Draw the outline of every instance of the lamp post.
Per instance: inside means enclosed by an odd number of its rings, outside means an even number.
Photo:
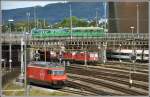
[[[86,52],[87,53],[85,49],[85,54],[84,57],[85,55],[84,65],[87,66],[87,56]]]
[[[107,25],[107,2],[104,3],[105,7],[105,18],[104,16],[105,20],[105,31],[106,33]]]
[[[96,27],[98,27],[98,11],[97,13],[98,9],[97,7],[96,10]]]
[[[11,37],[11,22],[15,21],[12,19],[10,19],[8,20],[9,24],[9,37],[10,41],[9,46],[9,69],[11,72],[12,68],[12,54],[11,56],[12,51],[12,47],[11,40],[12,42]]]
[[[105,43],[103,42],[104,53],[103,54],[103,63],[105,64],[107,59],[106,58],[106,52],[107,46],[107,42]]]
[[[135,58],[133,58],[132,62],[134,66],[134,73],[135,71],[135,64],[136,57],[135,44],[135,40],[133,32],[134,34],[134,27],[132,26],[130,27],[131,29],[133,39],[132,43],[133,45],[132,50],[132,54]]]
[[[138,39],[139,37],[139,5],[138,4],[136,5],[137,9],[137,29]]]
[[[99,60],[99,62],[101,58],[100,55],[101,45],[99,43],[98,48],[99,53],[98,51]]]
[[[131,70],[131,63],[130,65],[129,78],[129,87],[131,88],[133,83]],[[134,30],[134,26],[129,27],[131,28],[131,31],[133,40],[134,40],[134,33],[133,35]],[[134,57],[132,53],[130,57],[130,58],[133,63],[134,63]],[[133,48],[132,46],[132,50],[133,52]],[[133,41],[132,42],[133,45]]]
[[[25,89],[25,96],[28,96],[29,94],[28,84],[27,77],[27,58],[26,54],[27,46],[27,37],[29,33],[26,32],[24,35],[25,40],[24,49],[25,47],[24,52],[24,65],[25,63],[24,68],[25,66],[24,71],[24,81],[25,87],[24,85]]]
[[[24,58],[23,60],[24,56],[24,43],[25,45],[24,40],[22,36],[21,41],[21,80],[23,78],[24,72]]]
[[[27,24],[28,28],[27,32],[28,31],[29,33],[30,29],[30,25],[29,23],[30,17],[30,12],[28,12],[26,13],[28,24],[27,22],[28,26]]]
[[[0,38],[0,96],[2,96],[2,64],[1,66],[2,60],[2,49],[1,45],[2,47],[1,42],[1,37]],[[2,32],[2,25],[0,25],[0,37]]]
[[[119,49],[120,47],[119,52],[119,61],[122,62],[121,57],[121,46],[123,45],[119,44]]]
[[[70,5],[70,26],[71,38],[72,40],[72,14],[71,3]]]
[[[45,59],[44,57],[45,61],[46,63],[47,57],[47,49],[45,41],[44,43],[44,51]]]
[[[34,24],[35,28],[37,28],[37,24],[36,13],[36,5],[34,8]]]

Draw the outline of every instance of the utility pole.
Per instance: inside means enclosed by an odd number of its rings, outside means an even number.
[[[28,96],[29,94],[28,87],[27,74],[27,58],[26,54],[27,46],[27,33],[25,33],[24,39],[25,37],[25,42],[24,49],[25,47],[24,52],[24,57],[25,55],[24,60],[24,65],[25,63],[24,68],[24,81],[25,87],[24,85],[25,89],[25,96]]]
[[[2,96],[2,64],[1,66],[2,62],[2,45],[1,42],[2,44],[1,40],[2,42],[1,37],[2,29],[2,25],[0,23],[0,96]],[[0,12],[1,14],[1,10]]]
[[[136,7],[137,5],[137,29],[138,39],[139,37],[139,5],[137,3]]]
[[[37,28],[37,24],[36,15],[36,5],[34,8],[34,22],[35,28]]]
[[[12,47],[11,40],[12,42],[11,37],[11,23],[9,23],[15,21],[12,19],[10,19],[8,20],[9,24],[9,40],[10,38],[9,47],[9,69],[11,72],[12,68],[12,54],[11,56],[12,52]]]
[[[36,21],[36,27],[39,28],[40,28],[39,24],[39,20],[37,18]]]
[[[119,61],[122,62],[121,59],[121,46],[123,45],[119,44],[119,49],[120,47],[119,52]]]
[[[85,60],[84,65],[87,66],[87,53],[86,48],[84,53],[85,53],[84,57],[85,55]]]
[[[105,2],[105,12],[104,10],[105,14],[105,32],[107,28],[107,19],[106,21],[107,17],[107,2]]]
[[[98,9],[96,7],[96,27],[98,27],[98,12],[97,11]]]
[[[71,38],[72,40],[72,14],[71,3],[70,5],[70,26]]]
[[[107,45],[107,41],[105,44],[103,41],[103,50],[104,48],[103,57],[103,63],[105,64],[107,59],[106,56]]]
[[[133,56],[137,57],[136,56],[135,45],[134,30],[134,27],[132,26],[130,27],[131,29],[133,40],[132,41],[133,47],[132,48]],[[135,60],[137,59],[133,60],[132,61],[132,62],[134,66],[134,73],[135,71]]]
[[[29,22],[30,18],[30,12],[27,12],[26,15],[27,15],[27,19],[28,23],[27,22],[28,26],[28,32],[30,32],[30,26]]]
[[[47,49],[45,44],[44,42],[45,54],[45,61],[46,63],[46,59],[47,55],[46,57],[47,53],[46,51]]]
[[[24,72],[24,58],[23,60],[24,56],[23,48],[24,46],[24,41],[22,37],[21,40],[21,78],[23,78]]]
[[[43,26],[44,29],[46,25],[46,21],[44,17],[44,26],[43,24],[44,28]]]
[[[130,65],[129,78],[129,87],[131,88],[133,83],[132,76],[131,67],[131,63]],[[129,27],[131,28],[132,37],[133,37],[132,43],[134,46],[133,42],[134,44],[134,36],[133,31],[134,33],[134,27],[133,26]],[[133,50],[134,48],[132,46],[132,52],[133,52],[131,56],[131,59],[134,65],[135,65],[134,62],[135,62],[134,58],[133,58],[135,54]]]
[[[98,44],[98,54],[99,58],[98,56],[99,60],[100,62],[101,60],[101,53],[100,55],[101,51],[101,44]]]

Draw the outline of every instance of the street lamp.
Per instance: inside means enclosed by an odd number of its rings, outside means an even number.
[[[135,40],[133,32],[134,34],[134,27],[132,26],[130,27],[131,29],[133,41],[132,42],[133,45],[132,50],[132,55],[135,57],[132,61],[132,62],[134,66],[134,73],[135,71],[135,63],[136,57],[135,44]]]
[[[120,48],[119,51],[120,49],[119,53],[120,51],[119,56],[119,61],[122,62],[121,57],[121,46],[122,46],[120,42],[119,47]]]
[[[23,55],[24,51],[23,48],[25,43],[24,42],[23,36],[21,39],[21,74],[20,78],[22,81],[23,77],[24,73],[23,75],[24,71],[24,58],[23,60],[24,56],[24,53]]]
[[[107,42],[105,43],[103,43],[104,50],[103,57],[103,62],[105,65],[106,61],[106,52],[107,46]]]
[[[101,58],[100,56],[100,51],[101,53],[100,49],[101,51],[101,45],[99,43],[98,48],[98,52],[99,58],[99,62]]]
[[[98,27],[98,11],[97,13],[98,9],[97,7],[96,10],[96,27]]]
[[[1,38],[0,36],[0,93],[1,97],[3,93],[2,92],[2,64],[1,66],[2,60],[2,49]],[[0,25],[0,35],[1,37],[2,30],[2,25]]]
[[[37,24],[36,13],[36,5],[34,8],[34,24],[35,28],[37,28]]]
[[[130,65],[129,78],[129,87],[131,88],[133,83],[131,70],[131,63]],[[129,27],[131,28],[131,31],[133,40],[134,40],[134,35],[133,34],[134,30],[134,26]],[[134,54],[131,54],[130,58],[133,63],[135,62],[134,59],[135,59]],[[132,46],[132,50],[133,52],[133,48]],[[132,42],[133,45],[133,41]]]
[[[9,46],[9,69],[11,72],[12,66],[12,54],[11,56],[12,51],[12,47],[11,40],[12,42],[11,37],[11,29],[12,31],[11,26],[11,22],[15,21],[12,19],[10,19],[8,20],[9,24],[9,37],[10,41]]]
[[[134,30],[134,26],[129,27],[131,28],[131,32],[133,37],[134,37],[133,34]]]
[[[23,42],[25,43],[24,46],[25,50],[24,48],[24,65],[25,63],[24,68],[25,66],[24,70],[25,68],[24,73],[24,77],[25,91],[25,95],[28,96],[29,94],[28,86],[27,82],[28,84],[27,79],[27,58],[26,54],[27,46],[27,36],[30,34],[26,32],[24,34],[25,41]]]
[[[30,12],[28,12],[26,13],[28,24],[27,22],[28,26],[27,24],[28,29],[28,33],[30,30],[30,26],[29,22],[30,18]]]
[[[70,26],[71,38],[72,40],[72,14],[71,3],[70,5]]]
[[[138,39],[139,37],[139,5],[138,4],[136,5],[137,9],[137,29]]]

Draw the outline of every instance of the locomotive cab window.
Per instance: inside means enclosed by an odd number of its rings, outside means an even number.
[[[62,70],[53,70],[52,73],[54,75],[64,75],[64,71]]]

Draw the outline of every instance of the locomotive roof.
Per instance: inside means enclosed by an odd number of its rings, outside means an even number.
[[[29,66],[33,66],[46,67],[56,68],[63,67],[63,65],[59,63],[53,62],[49,62],[37,61],[33,61],[29,63]]]

